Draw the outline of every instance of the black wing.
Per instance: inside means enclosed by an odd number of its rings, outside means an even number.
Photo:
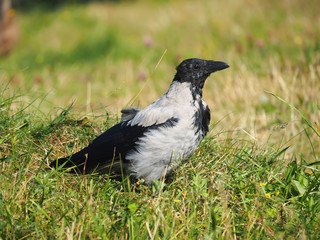
[[[152,130],[162,127],[173,127],[178,122],[178,118],[169,118],[166,122],[156,125],[145,127],[136,125],[132,126],[125,122],[120,123],[114,126],[96,138],[89,146],[74,154],[68,157],[62,158],[52,162],[50,166],[54,168],[63,164],[63,168],[67,168],[74,167],[71,172],[85,173],[89,173],[97,169],[103,168],[107,166],[111,166],[112,163],[117,163],[120,159],[126,164],[126,154],[132,150],[134,150],[137,144],[138,139],[146,132]]]
[[[49,165],[54,168],[61,165],[65,168],[75,167],[71,172],[81,172],[81,173],[85,170],[86,173],[92,172],[94,170],[102,167],[106,165],[111,165],[112,162],[117,162],[120,158],[124,160],[127,153],[131,150],[135,148],[138,138],[142,136],[147,129],[146,127],[138,126],[131,126],[126,123],[128,122],[123,122],[114,126],[93,140],[93,142],[85,148],[78,152],[68,157],[58,159],[57,161],[54,161]]]

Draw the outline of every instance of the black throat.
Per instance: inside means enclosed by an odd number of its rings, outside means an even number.
[[[200,88],[191,84],[190,87],[191,92],[193,97],[193,101],[195,106],[199,106],[193,117],[194,117],[194,119],[193,123],[196,129],[196,133],[200,132],[202,138],[206,135],[209,130],[210,118],[210,110],[208,106],[203,104],[202,95],[202,88]]]
[[[190,90],[192,94],[194,102],[195,101],[199,101],[199,103],[201,103],[202,95],[202,88],[193,84],[190,84]]]

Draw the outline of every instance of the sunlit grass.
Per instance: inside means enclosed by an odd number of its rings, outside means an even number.
[[[65,6],[54,11],[36,10],[27,13],[17,12],[22,35],[19,44],[8,57],[0,59],[1,102],[0,107],[0,239],[28,238],[57,239],[76,238],[173,239],[252,238],[319,238],[319,182],[320,68],[320,32],[317,0],[306,3],[298,1],[243,1],[193,1],[155,2],[145,1]],[[110,179],[106,176],[73,176],[47,169],[47,161],[59,156],[65,156],[85,146],[97,135],[119,121],[118,112],[135,98],[134,106],[145,107],[166,91],[175,73],[175,67],[181,60],[190,57],[220,60],[230,63],[231,67],[210,77],[205,85],[204,96],[212,111],[212,124],[210,133],[192,158],[166,182],[159,182],[153,187]]]
[[[221,140],[219,135],[214,138],[207,137],[191,159],[174,173],[166,182],[160,181],[150,188],[141,182],[131,183],[126,179],[120,181],[104,176],[76,176],[47,169],[47,160],[55,156],[63,155],[85,146],[98,132],[111,126],[116,120],[104,116],[105,121],[76,120],[69,108],[62,110],[60,114],[46,119],[38,110],[22,109],[23,104],[16,110],[11,108],[19,96],[1,99],[1,160],[0,221],[1,227],[0,236],[5,239],[20,238],[121,238],[167,238],[171,239],[192,238],[231,238],[235,236],[255,238],[280,238],[287,236],[298,238],[317,238],[319,234],[319,187],[320,173],[318,169],[319,162],[307,163],[302,156],[286,160],[285,155],[288,148],[271,149],[259,146],[252,141],[230,138]]]

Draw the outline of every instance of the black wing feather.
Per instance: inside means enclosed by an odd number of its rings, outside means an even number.
[[[132,108],[127,108],[122,110],[121,113],[122,113],[121,117],[122,121],[128,121],[134,118],[136,115],[136,114],[141,110],[136,108],[130,107]]]
[[[76,153],[68,157],[58,159],[57,161],[54,161],[49,165],[54,168],[63,165],[63,169],[64,168],[76,167],[70,172],[83,172],[85,166],[85,172],[88,173],[104,165],[110,164],[114,161],[119,160],[120,156],[124,159],[126,154],[135,147],[137,139],[142,136],[145,131],[146,131],[146,127],[138,126],[131,126],[124,122],[115,125],[103,133],[95,139],[87,147]]]
[[[62,168],[66,168],[75,167],[71,170],[72,174],[76,172],[80,173],[84,172],[89,173],[104,166],[109,165],[120,160],[120,159],[126,162],[125,158],[128,152],[135,149],[138,140],[145,132],[162,127],[173,127],[178,122],[178,118],[169,118],[166,122],[156,125],[146,127],[137,125],[132,126],[127,123],[129,122],[124,122],[117,124],[109,129],[93,140],[91,144],[87,147],[69,157],[61,158],[53,162],[49,165],[54,168],[63,165]]]

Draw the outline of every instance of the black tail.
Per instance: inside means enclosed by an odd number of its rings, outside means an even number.
[[[83,173],[85,164],[86,164],[87,154],[86,148],[85,148],[80,151],[70,156],[63,158],[58,159],[51,162],[50,165],[51,168],[56,168],[57,170],[60,166],[62,168],[60,169],[65,169],[70,168],[70,173]]]

